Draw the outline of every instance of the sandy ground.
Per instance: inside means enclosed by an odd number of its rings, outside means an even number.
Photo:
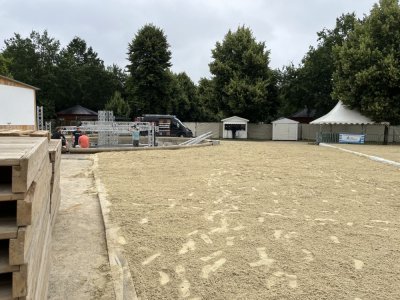
[[[110,216],[121,226],[126,242],[125,248],[137,293],[141,299],[373,299],[398,299],[400,292],[400,230],[399,169],[334,149],[299,143],[255,142],[222,142],[221,146],[171,151],[152,151],[98,154],[100,175],[112,203]]]
[[[106,247],[103,221],[97,196],[94,186],[93,175],[91,171],[92,161],[81,155],[63,155],[61,166],[61,184],[62,194],[61,205],[53,233],[52,250],[52,267],[50,276],[49,299],[69,299],[73,300],[82,299],[114,299],[114,295]]]
[[[346,149],[374,156],[377,156],[386,159],[398,162],[400,162],[400,146],[398,145],[362,145],[340,144],[336,144],[335,146]]]

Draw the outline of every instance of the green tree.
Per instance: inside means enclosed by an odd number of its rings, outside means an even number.
[[[0,75],[7,76],[11,76],[11,73],[9,71],[9,67],[11,63],[11,61],[10,59],[6,59],[0,52]]]
[[[202,119],[203,115],[202,108],[200,104],[198,95],[197,91],[197,87],[186,73],[184,72],[177,74],[171,74],[172,78],[173,91],[172,92],[173,97],[172,100],[172,114],[177,115],[181,120],[188,121],[198,121]]]
[[[388,121],[395,124],[400,124],[400,8],[397,0],[380,0],[378,4],[374,5],[369,15],[365,17],[362,23],[356,25],[355,29],[343,45],[335,48],[336,62],[336,68],[334,76],[334,85],[333,96],[354,108],[358,108],[362,112],[376,121]]]
[[[28,38],[23,38],[20,34],[15,34],[12,38],[5,40],[5,48],[3,52],[3,57],[11,63],[8,66],[9,72],[15,79],[40,88],[37,94],[38,104],[44,106],[45,119],[53,118],[55,113],[55,100],[57,97],[57,88],[54,84],[55,78],[56,66],[60,45],[59,41],[49,36],[46,30],[42,34],[32,31]]]
[[[141,28],[135,36],[128,48],[128,58],[130,63],[127,67],[130,77],[128,80],[128,87],[130,96],[130,100],[134,114],[149,113],[165,113],[171,106],[171,77],[169,73],[171,54],[167,40],[163,30],[151,24],[148,24]]]
[[[130,107],[128,103],[123,99],[120,92],[116,91],[114,94],[106,104],[104,109],[109,111],[113,111],[114,115],[117,119],[120,118],[128,118],[130,115]]]
[[[218,115],[218,113],[215,109],[214,105],[216,97],[215,93],[216,91],[214,80],[205,78],[200,78],[197,90],[199,102],[200,106],[202,110],[202,121],[208,121],[210,122],[215,121],[219,122],[223,118],[222,114]]]
[[[103,109],[105,104],[115,91],[120,91],[123,89],[120,75],[121,71],[115,66],[106,69],[103,61],[99,58],[97,53],[81,38],[75,37],[66,47],[61,50],[58,63],[57,78],[56,84],[58,88],[59,96],[56,100],[56,105],[59,110],[74,105],[79,104],[94,110],[98,110]]]
[[[280,114],[285,115],[289,115],[305,107],[312,109],[316,109],[317,115],[323,115],[332,109],[337,102],[331,95],[333,88],[332,78],[335,68],[334,64],[335,58],[333,54],[334,47],[342,45],[351,31],[353,30],[357,20],[354,13],[343,15],[336,19],[336,25],[334,29],[325,29],[317,33],[318,37],[318,44],[316,48],[311,47],[302,60],[301,65],[297,68],[292,64],[283,69],[280,74],[279,91],[281,105]]]
[[[236,32],[229,31],[226,35],[222,43],[217,42],[215,49],[212,50],[212,56],[214,60],[210,63],[210,72],[214,75],[212,79],[214,88],[215,88],[213,102],[209,107],[213,110],[214,114],[223,117],[237,115],[247,118],[253,122],[258,121],[270,121],[275,115],[278,107],[277,94],[277,75],[268,67],[269,61],[269,51],[266,50],[265,43],[260,43],[256,41],[250,29],[243,26],[238,28]]]

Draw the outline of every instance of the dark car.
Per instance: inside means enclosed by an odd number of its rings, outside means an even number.
[[[156,132],[156,135],[161,136],[166,136],[189,137],[193,137],[192,131],[183,124],[176,116],[172,115],[150,114],[146,114],[142,117],[137,119],[143,122],[149,122],[154,123],[158,128],[158,132]]]

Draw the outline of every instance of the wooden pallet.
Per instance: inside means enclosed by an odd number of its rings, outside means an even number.
[[[0,172],[7,174],[11,173],[11,180],[5,183],[11,184],[11,189],[12,193],[23,193],[27,192],[33,180],[36,175],[45,156],[48,156],[48,139],[41,137],[4,137],[0,139],[0,149],[3,149],[0,153]],[[7,181],[7,178],[2,181]]]
[[[51,234],[61,197],[60,185],[61,140],[50,141],[45,137],[0,137],[0,204],[0,300],[7,299],[47,299],[48,278],[50,271]]]

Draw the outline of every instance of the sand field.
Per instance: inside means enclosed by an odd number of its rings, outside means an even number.
[[[223,141],[220,146],[166,151],[151,151],[104,153],[98,154],[98,172],[112,205],[110,214],[113,221],[121,227],[124,247],[137,293],[140,299],[318,299],[398,299],[400,292],[400,169],[337,150],[304,143]]]

